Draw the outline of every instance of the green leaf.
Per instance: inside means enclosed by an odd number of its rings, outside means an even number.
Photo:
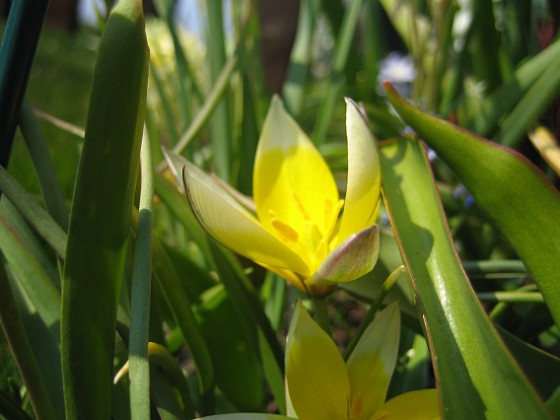
[[[102,37],[93,80],[85,139],[78,174],[71,215],[63,283],[61,341],[66,414],[68,419],[105,419],[111,416],[111,391],[117,300],[124,272],[128,240],[131,224],[132,206],[138,167],[145,104],[149,54],[146,41],[142,5],[139,0],[120,0],[111,13]]]
[[[560,260],[557,255],[560,248],[560,225],[557,218],[560,213],[560,196],[558,192],[532,164],[522,156],[511,150],[494,144],[477,137],[460,128],[421,111],[404,101],[391,87],[387,86],[389,98],[399,114],[438,154],[457,174],[468,190],[474,197],[479,207],[483,209],[501,232],[509,241],[525,264],[538,286],[557,326],[560,325],[560,284],[557,279],[560,268]]]
[[[263,402],[262,383],[262,373],[259,367],[259,361],[249,341],[244,333],[243,328],[235,311],[233,299],[229,298],[222,286],[218,285],[205,293],[201,296],[202,304],[197,310],[200,319],[201,329],[214,365],[216,384],[222,391],[225,397],[239,409],[245,411],[260,411]]]
[[[194,362],[196,364],[200,390],[204,404],[209,403],[214,389],[214,370],[207,346],[203,336],[203,332],[196,320],[191,307],[191,302],[181,282],[180,278],[165,249],[156,236],[153,240],[154,254],[154,274],[156,282],[161,288],[179,328],[182,333]],[[182,274],[192,278],[193,274],[183,271]],[[192,283],[196,279],[189,278]]]
[[[488,96],[484,100],[477,111],[474,117],[470,120],[465,122],[465,126],[482,136],[489,136],[493,134],[501,118],[507,114],[516,105],[535,82],[547,69],[552,67],[552,63],[556,60],[560,51],[560,38],[537,55],[528,60],[516,70],[512,79],[502,84]]]
[[[9,201],[2,200],[0,216],[0,248],[4,257],[7,261],[9,270],[16,279],[19,286],[24,292],[27,298],[31,300],[41,318],[47,327],[59,338],[58,330],[60,319],[60,293],[58,281],[58,273],[29,227],[13,207]]]
[[[442,416],[451,419],[496,418],[534,419],[547,417],[545,408],[504,345],[477,299],[462,269],[452,242],[426,155],[421,143],[408,136],[384,145],[381,149],[381,161],[386,203],[405,263],[409,271],[429,343],[441,398]]]
[[[0,322],[4,333],[6,337],[24,384],[25,384],[29,395],[32,406],[37,418],[50,420],[57,418],[53,403],[49,396],[45,379],[41,373],[39,365],[35,356],[20,316],[17,309],[15,301],[4,265],[0,266],[0,294],[2,297],[2,303],[0,306]]]
[[[145,135],[142,142],[141,153],[141,186],[132,269],[131,286],[131,306],[129,344],[130,384],[130,398],[131,418],[136,420],[149,419],[150,409],[148,347],[149,335],[152,267],[152,232],[153,224],[152,220],[153,206],[153,169],[150,140],[148,135]]]

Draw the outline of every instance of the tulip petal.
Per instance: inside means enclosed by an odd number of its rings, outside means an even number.
[[[311,318],[299,300],[296,305],[287,338],[286,359],[286,379],[292,404],[300,419],[331,419],[335,420],[346,419],[350,394],[350,384],[346,367],[342,357],[333,341]]]
[[[313,222],[324,235],[337,217],[339,197],[333,175],[319,152],[294,120],[285,110],[279,98],[274,96],[263,127],[256,154],[253,181],[253,189],[258,218],[268,231],[273,232],[277,229],[272,223],[275,219],[290,227],[299,237],[299,241],[304,243],[306,238],[300,238],[309,231],[309,221]]]
[[[439,401],[438,394],[436,389],[426,389],[424,390],[412,391],[397,396],[387,401],[373,418],[373,420],[398,420],[402,419],[413,420],[436,420],[441,418],[439,407]]]
[[[308,270],[306,265],[301,258],[263,228],[255,217],[222,188],[209,176],[193,164],[186,162],[183,172],[183,178],[188,199],[193,211],[199,222],[212,237],[224,245],[238,253],[260,264],[298,271],[305,275]]]
[[[375,223],[379,209],[381,176],[380,167],[376,143],[365,119],[355,103],[351,99],[346,98],[347,107],[346,120],[348,147],[348,178],[344,209],[338,236],[338,243],[343,242],[349,235]]]
[[[383,404],[395,366],[398,352],[398,346],[400,335],[400,315],[398,304],[394,303],[385,308],[366,329],[360,340],[348,359],[347,364],[352,391],[351,412],[356,418],[371,418],[380,408]]]
[[[322,284],[335,284],[354,280],[362,276],[372,270],[378,260],[380,240],[379,230],[377,225],[373,225],[369,227],[349,236],[344,242],[339,245],[325,258],[317,271],[305,283],[309,285]]]

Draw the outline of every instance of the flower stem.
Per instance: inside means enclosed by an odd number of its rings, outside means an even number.
[[[327,297],[312,297],[312,305],[313,305],[315,321],[320,325],[322,329],[330,335],[331,331],[330,326],[328,312],[328,302]]]

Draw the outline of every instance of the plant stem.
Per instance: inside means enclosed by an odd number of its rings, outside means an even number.
[[[328,301],[327,297],[322,297],[318,298],[316,297],[312,297],[312,301],[314,312],[315,317],[315,321],[320,325],[322,329],[330,335],[331,331],[330,326],[328,312]]]

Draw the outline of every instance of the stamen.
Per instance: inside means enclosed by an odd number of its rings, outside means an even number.
[[[272,226],[281,234],[283,238],[289,241],[296,242],[298,241],[299,237],[298,233],[291,227],[278,219],[272,219],[271,222]]]

